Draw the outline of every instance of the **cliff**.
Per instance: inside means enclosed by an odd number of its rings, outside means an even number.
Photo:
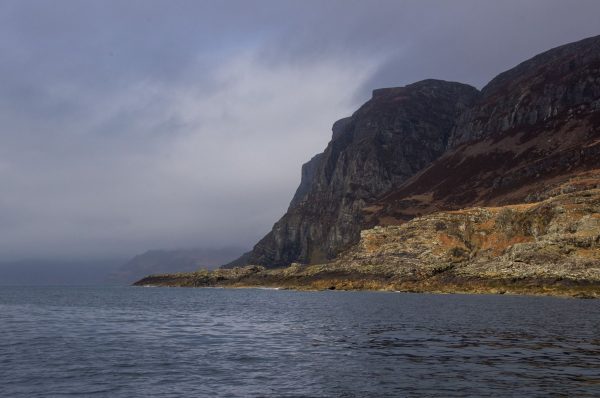
[[[316,156],[302,167],[302,180],[286,214],[275,224],[271,232],[260,241],[246,258],[246,263],[264,265],[269,267],[284,266],[293,262],[312,263],[322,263],[334,258],[338,252],[356,242],[364,225],[362,209],[407,179],[439,157],[445,150],[457,116],[472,104],[478,95],[478,91],[467,85],[436,80],[427,80],[404,87],[375,90],[372,98],[350,117],[334,123],[332,139],[323,153]]]
[[[549,186],[557,186],[576,173],[600,167],[600,36],[563,46],[539,55],[496,77],[483,90],[476,104],[461,115],[449,139],[449,149],[438,159],[410,180],[388,193],[367,210],[371,225],[384,224],[397,224],[413,217],[441,210],[456,209],[477,205],[484,206],[526,202],[539,199],[540,193]]]
[[[374,90],[373,97],[352,116],[334,123],[332,140],[325,150],[302,167],[302,180],[288,210],[267,235],[235,265],[252,264],[248,267],[204,273],[156,276],[141,280],[140,284],[196,286],[270,286],[302,288],[383,289],[417,291],[505,292],[599,296],[600,288],[600,35],[547,51],[494,78],[481,92],[463,84],[429,80],[398,88]]]
[[[374,90],[372,99],[351,116],[334,123],[332,140],[324,151],[303,166],[301,182],[287,212],[245,258],[230,265],[257,264],[272,267],[285,266],[293,262],[314,264],[327,262],[358,241],[360,230],[376,225],[394,225],[434,211],[456,209],[467,206],[507,204],[534,199],[539,189],[549,183],[558,185],[575,171],[589,170],[600,165],[600,115],[600,38],[594,37],[547,51],[494,78],[480,93],[470,86],[428,79],[405,87]]]
[[[565,122],[569,119],[579,119],[600,109],[600,35],[552,49],[536,56],[497,76],[484,87],[476,104],[460,116],[449,141],[451,148],[467,142],[504,133],[508,133],[512,130],[531,127],[530,133],[534,133],[544,127],[551,128],[555,125],[553,121]]]

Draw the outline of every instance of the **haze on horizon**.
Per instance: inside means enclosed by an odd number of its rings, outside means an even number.
[[[0,262],[28,258],[95,258],[128,257],[151,248],[253,246],[285,211],[298,184],[301,165],[326,146],[333,121],[349,115],[368,98],[373,88],[405,85],[428,77],[464,82],[479,88],[500,72],[552,47],[599,34],[600,2],[592,0],[459,1],[152,1],[4,0],[0,2],[0,119],[2,124],[0,154]]]

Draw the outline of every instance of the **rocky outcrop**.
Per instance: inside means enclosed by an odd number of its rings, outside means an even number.
[[[361,242],[335,261],[337,265],[355,268],[375,267],[391,271],[402,280],[417,280],[431,277],[450,270],[452,275],[466,278],[495,279],[527,278],[585,280],[600,281],[600,189],[591,189],[559,195],[540,202],[498,207],[472,208],[428,215],[398,226],[380,227],[362,231]]]
[[[341,250],[356,242],[363,225],[361,209],[400,184],[429,164],[443,153],[457,116],[471,105],[478,95],[477,90],[467,85],[436,80],[427,80],[404,87],[375,90],[371,99],[349,118],[334,123],[332,140],[322,154],[316,156],[302,168],[302,181],[287,212],[274,226],[271,232],[255,246],[248,259],[248,263],[269,266],[284,266],[293,262],[312,263],[323,263],[333,258]]]
[[[257,266],[237,269],[149,277],[136,283],[169,286],[263,286],[306,289],[375,289],[405,291],[504,293],[553,294],[581,297],[600,297],[600,189],[588,189],[592,179],[600,184],[600,171],[586,177],[587,183],[582,180],[572,181],[561,187],[562,191],[575,190],[535,203],[441,212],[415,219],[398,226],[379,227],[362,231],[359,243],[329,264],[306,266],[295,264],[287,268],[275,270]]]

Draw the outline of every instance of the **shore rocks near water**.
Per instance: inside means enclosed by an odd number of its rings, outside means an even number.
[[[398,226],[377,227],[362,231],[359,243],[331,263],[316,265],[304,265],[296,263],[284,268],[271,269],[260,266],[250,266],[199,272],[149,276],[139,281],[135,285],[195,287],[273,287],[306,290],[376,290],[457,293],[508,293],[560,295],[585,298],[600,297],[600,189],[587,189],[556,196],[536,203],[485,208],[473,208],[427,215]]]

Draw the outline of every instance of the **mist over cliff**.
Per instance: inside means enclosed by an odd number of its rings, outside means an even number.
[[[332,138],[326,149],[303,166],[301,182],[287,212],[243,259],[245,263],[276,267],[296,263],[312,264],[327,263],[359,240],[361,230],[371,226],[401,224],[413,218],[442,210],[456,210],[471,206],[515,204],[543,198],[549,187],[557,186],[580,173],[600,167],[599,125],[600,105],[600,35],[546,51],[497,76],[480,91],[468,85],[429,79],[402,87],[373,90],[372,98],[351,116],[334,123]]]

